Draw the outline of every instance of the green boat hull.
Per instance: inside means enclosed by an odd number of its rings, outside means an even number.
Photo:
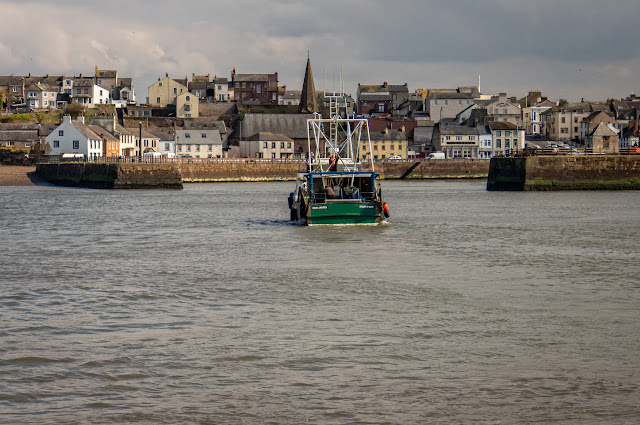
[[[372,225],[379,224],[381,220],[380,208],[374,203],[352,202],[336,203],[311,204],[307,212],[306,220],[308,225]]]

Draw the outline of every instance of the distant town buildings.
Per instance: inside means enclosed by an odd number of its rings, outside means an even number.
[[[519,100],[503,92],[495,94],[481,93],[478,86],[461,86],[454,88],[418,88],[412,91],[407,84],[359,83],[355,95],[316,91],[309,57],[306,63],[303,86],[292,88],[280,84],[278,73],[238,73],[233,68],[230,78],[192,73],[190,77],[170,77],[167,73],[149,86],[146,103],[137,103],[132,78],[120,78],[117,71],[95,68],[93,75],[0,76],[0,103],[5,114],[28,111],[38,112],[64,110],[76,104],[90,109],[112,104],[117,113],[104,109],[85,126],[83,116],[73,120],[67,115],[59,125],[17,124],[0,124],[0,146],[27,149],[40,142],[51,155],[78,155],[90,158],[102,156],[134,156],[145,154],[199,158],[244,157],[267,159],[305,158],[308,147],[306,120],[314,113],[344,117],[358,116],[368,119],[372,148],[361,146],[361,159],[378,159],[423,157],[433,151],[442,151],[447,158],[485,158],[522,152],[528,143],[535,146],[537,140],[550,140],[559,144],[571,143],[595,153],[614,153],[639,146],[640,99],[633,93],[623,99],[571,102],[550,99],[539,90],[532,90]]]

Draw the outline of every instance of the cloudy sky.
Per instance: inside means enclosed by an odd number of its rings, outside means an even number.
[[[317,89],[338,89],[340,70],[344,73],[345,91],[354,95],[358,83],[408,83],[411,92],[419,88],[446,88],[477,84],[480,74],[482,93],[493,94],[503,91],[519,97],[536,88],[551,98],[602,100],[640,91],[640,45],[637,27],[640,17],[640,3],[636,0],[398,0],[392,1],[370,0],[169,0],[59,0],[55,1],[0,0],[4,24],[0,28],[0,75],[64,75],[92,74],[96,65],[102,69],[117,69],[121,77],[133,77],[139,103],[146,100],[149,85],[167,73],[176,79],[201,73],[229,77],[234,66],[238,73],[279,73],[280,84],[292,89],[301,89],[307,55],[309,51]]]

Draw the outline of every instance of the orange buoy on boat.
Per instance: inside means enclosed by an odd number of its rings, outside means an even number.
[[[390,216],[389,212],[389,208],[388,204],[384,203],[383,202],[382,208],[385,218],[388,218]]]

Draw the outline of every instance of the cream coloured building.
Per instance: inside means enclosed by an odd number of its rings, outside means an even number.
[[[155,106],[165,106],[169,104],[176,104],[176,99],[180,94],[188,92],[187,86],[174,79],[170,78],[167,75],[166,77],[149,86],[149,103]]]
[[[179,118],[195,118],[199,117],[199,98],[190,92],[186,92],[179,94],[176,98],[176,116]]]
[[[176,130],[175,139],[176,155],[179,157],[204,158],[223,158],[222,143],[219,130]]]
[[[362,143],[360,147],[360,158],[362,161],[369,160],[373,157],[374,160],[380,160],[398,156],[402,159],[407,159],[408,155],[408,143],[405,131],[386,128],[383,132],[370,133],[372,151],[369,151],[369,147],[366,143]]]

